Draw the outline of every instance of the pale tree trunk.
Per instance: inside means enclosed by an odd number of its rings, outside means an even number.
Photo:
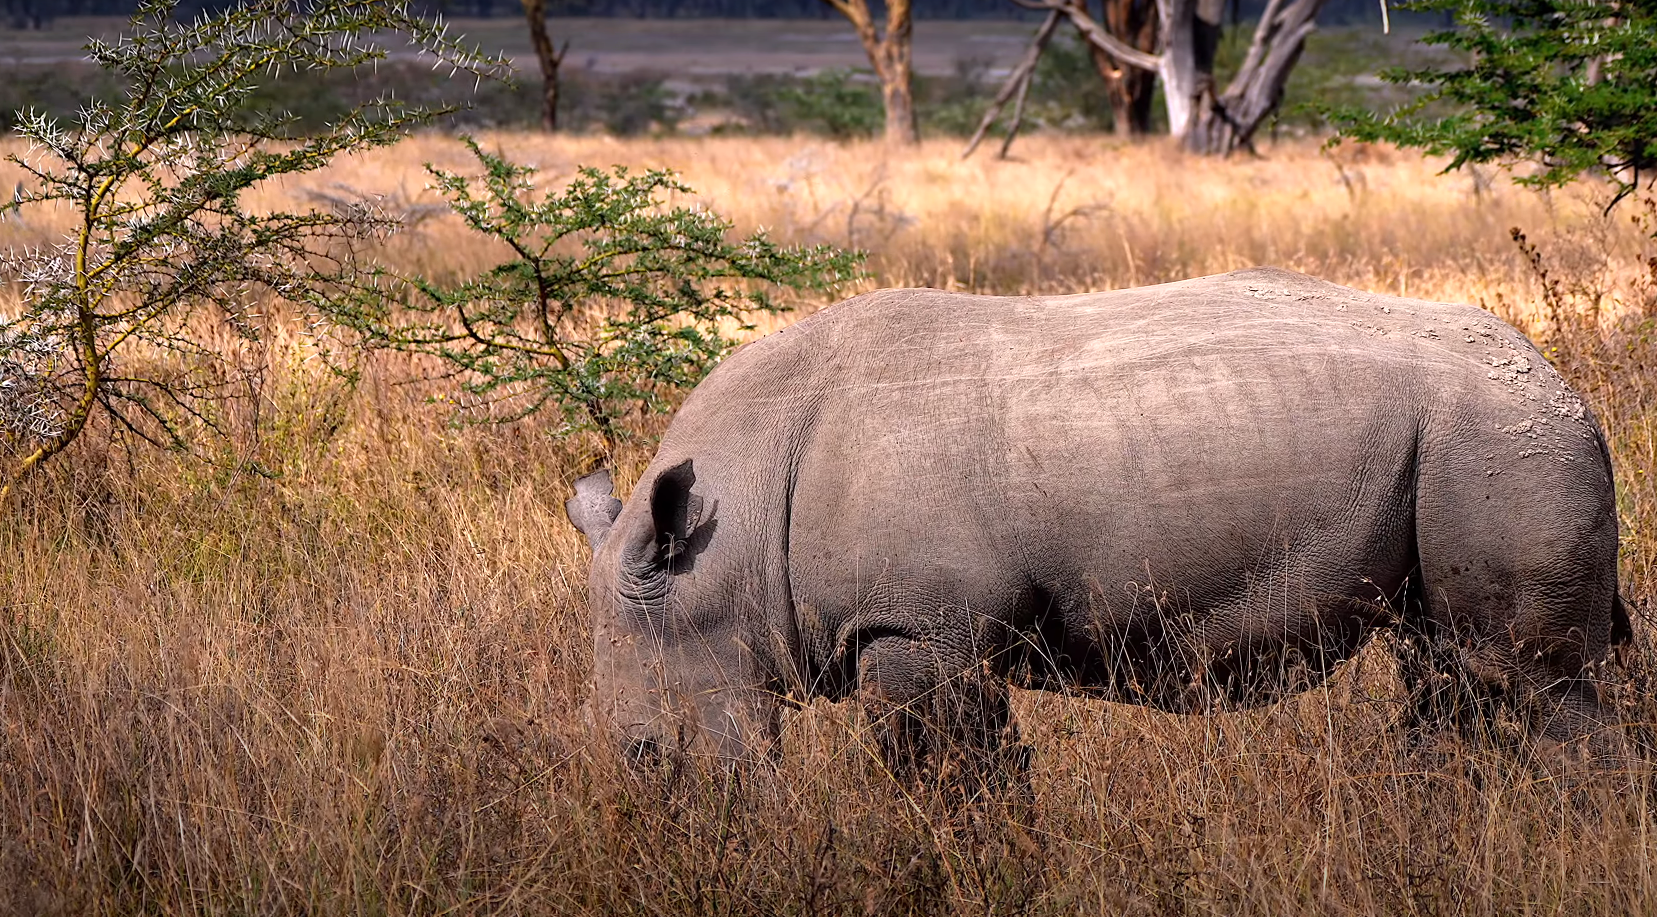
[[[557,49],[552,41],[547,25],[547,0],[521,0],[528,23],[531,40],[540,68],[543,80],[542,101],[542,127],[549,132],[557,130],[557,109],[559,94],[559,69],[568,48],[567,41],[563,49]]]
[[[1213,63],[1219,39],[1225,0],[1156,0],[1163,37],[1163,48],[1158,73],[1163,85],[1170,134],[1177,138],[1185,138],[1198,122],[1202,98],[1213,95]]]
[[[912,145],[919,141],[912,93],[912,22],[910,0],[887,0],[884,29],[877,28],[866,0],[823,0],[849,20],[855,29],[880,83],[885,114],[885,140],[896,145]]]
[[[1190,25],[1194,18],[1196,0],[1157,0],[1159,18],[1163,34],[1163,45],[1157,72],[1163,87],[1165,108],[1170,132],[1174,137],[1183,137],[1191,124],[1197,90],[1194,41],[1194,35]]]
[[[1223,94],[1211,94],[1206,98],[1186,139],[1186,146],[1193,152],[1210,155],[1226,155],[1240,148],[1252,150],[1252,139],[1259,126],[1280,104],[1286,83],[1304,48],[1305,39],[1315,30],[1315,20],[1327,0],[1269,0],[1242,66]]]

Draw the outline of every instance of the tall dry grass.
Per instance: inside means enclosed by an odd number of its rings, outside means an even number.
[[[1323,689],[1260,711],[1188,718],[1052,695],[1020,694],[1017,711],[1036,750],[1030,792],[960,812],[883,774],[851,710],[822,703],[790,718],[780,772],[749,785],[625,778],[585,741],[575,715],[588,665],[584,546],[560,508],[589,444],[556,441],[546,423],[456,428],[398,357],[373,357],[356,386],[322,372],[293,328],[273,328],[252,413],[207,461],[87,442],[31,484],[0,525],[0,911],[55,914],[202,913],[1176,913],[1619,914],[1657,911],[1657,819],[1639,781],[1560,779],[1523,758],[1463,747],[1421,767],[1391,728],[1402,700],[1385,652],[1368,652]],[[1645,605],[1657,582],[1657,387],[1644,236],[1623,214],[1601,218],[1591,189],[1541,197],[1390,151],[1278,146],[1264,160],[1206,161],[1084,137],[1021,141],[1015,161],[956,161],[948,143],[892,160],[879,147],[778,139],[641,141],[503,136],[487,140],[559,177],[578,163],[676,166],[718,211],[786,239],[866,246],[875,285],[919,284],[1004,293],[1116,288],[1271,262],[1363,288],[1482,303],[1531,328],[1606,420],[1619,466],[1627,595]],[[271,204],[340,186],[422,202],[420,161],[465,167],[464,151],[449,139],[428,136],[272,193]],[[391,242],[386,257],[426,271],[476,271],[498,254],[437,218]],[[1646,623],[1612,694],[1629,720],[1650,721],[1654,666]],[[0,245],[48,239],[62,213],[0,224]],[[1543,281],[1507,235],[1516,224],[1541,248],[1554,281]],[[622,480],[633,481],[649,455],[639,447],[620,457]]]

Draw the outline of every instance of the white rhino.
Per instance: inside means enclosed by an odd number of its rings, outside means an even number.
[[[1630,628],[1617,588],[1618,529],[1608,448],[1592,414],[1522,334],[1480,309],[1364,293],[1279,269],[1257,269],[1144,288],[1069,296],[991,297],[926,290],[887,290],[844,301],[737,351],[689,396],[624,509],[603,472],[579,481],[569,514],[596,547],[589,584],[596,648],[592,715],[640,748],[670,748],[741,758],[773,748],[784,703],[855,694],[883,708],[887,746],[903,764],[948,744],[990,756],[1010,746],[1006,684],[1058,687],[1179,711],[1205,710],[1216,699],[1253,703],[1314,684],[1380,629],[1397,628],[1431,649],[1426,664],[1408,668],[1422,714],[1452,718],[1502,697],[1527,717],[1537,735],[1568,742],[1601,729],[1600,704],[1587,673]]]

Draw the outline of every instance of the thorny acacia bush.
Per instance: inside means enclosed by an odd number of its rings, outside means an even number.
[[[370,345],[437,357],[445,374],[457,378],[471,412],[502,421],[517,421],[550,406],[560,411],[567,431],[597,430],[611,452],[635,410],[666,411],[672,395],[697,383],[753,326],[748,317],[782,311],[767,287],[824,293],[856,277],[860,257],[827,246],[778,246],[762,231],[732,242],[730,223],[703,207],[672,203],[671,197],[695,193],[667,171],[581,168],[567,184],[536,199],[533,168],[485,151],[469,136],[465,143],[484,171],[478,179],[428,166],[435,187],[469,229],[504,244],[513,258],[450,286],[422,276],[403,277],[389,295],[379,290],[330,302],[329,317],[360,332]]]
[[[883,774],[852,710],[822,703],[789,716],[778,778],[735,795],[720,783],[631,781],[585,739],[577,711],[591,663],[583,588],[588,548],[561,513],[583,454],[550,412],[508,425],[454,426],[427,402],[439,384],[406,382],[423,359],[384,351],[369,356],[354,387],[315,364],[299,327],[270,327],[260,437],[248,451],[269,476],[153,450],[126,458],[93,437],[22,486],[16,511],[0,517],[0,912],[12,913],[619,914],[1646,914],[1657,895],[1652,800],[1637,788],[1555,777],[1528,762],[1449,745],[1444,763],[1425,768],[1398,746],[1399,685],[1385,653],[1368,653],[1321,689],[1258,711],[1186,718],[1051,694],[1019,693],[1016,710],[1035,749],[1030,800],[1010,798],[957,817]],[[940,141],[884,164],[879,143],[825,149],[779,140],[636,142],[504,135],[489,142],[558,170],[603,157],[642,169],[671,162],[742,228],[771,224],[786,242],[840,241],[850,201],[886,174],[893,208],[914,217],[870,257],[875,280],[1017,294],[1154,282],[1268,261],[1372,289],[1491,305],[1535,334],[1606,423],[1618,468],[1626,595],[1648,608],[1657,578],[1657,368],[1651,365],[1652,314],[1636,295],[1650,244],[1645,234],[1570,188],[1545,205],[1505,183],[1482,189],[1429,163],[1380,149],[1346,161],[1347,183],[1308,145],[1192,172],[1154,146],[1101,150],[1099,139],[1031,138],[1018,161],[957,161],[958,144]],[[477,272],[500,262],[501,251],[448,215],[386,240],[381,255],[405,273]],[[423,138],[335,165],[316,179],[374,191],[422,181],[421,161],[466,168],[467,153],[444,138]],[[1651,624],[1640,612],[1637,644],[1606,685],[1629,723],[1654,722]],[[1526,224],[1553,277],[1605,295],[1596,318],[1583,299],[1566,297],[1555,321],[1539,315],[1540,283],[1506,233]],[[631,441],[613,458],[623,490],[638,478],[649,448]],[[1035,249],[1059,214],[1090,201],[1110,203]],[[20,243],[56,230],[3,224],[0,241]],[[629,422],[647,436],[664,423],[655,415]],[[759,315],[761,330],[790,319]]]
[[[129,33],[111,43],[94,40],[86,46],[91,61],[118,77],[119,91],[112,100],[92,99],[68,125],[38,110],[21,114],[15,131],[30,144],[27,153],[8,157],[23,173],[20,217],[56,204],[76,214],[65,237],[0,254],[0,274],[22,286],[20,313],[0,317],[0,505],[25,476],[64,450],[95,420],[131,438],[169,447],[189,447],[203,432],[222,432],[221,404],[247,377],[239,358],[260,340],[265,297],[310,306],[357,282],[356,243],[389,231],[395,219],[371,207],[261,211],[244,206],[243,195],[277,178],[314,172],[340,154],[388,145],[439,112],[384,97],[350,109],[317,131],[295,137],[292,120],[248,105],[260,85],[300,71],[352,70],[387,58],[395,35],[440,65],[481,74],[501,66],[447,38],[442,24],[413,15],[404,3],[351,0],[256,0],[186,23],[176,22],[177,0],[155,0],[140,7]],[[233,331],[230,342],[205,340],[195,332],[203,311]]]
[[[1454,14],[1453,26],[1430,31],[1422,41],[1458,52],[1458,67],[1389,68],[1380,73],[1385,82],[1424,89],[1419,97],[1381,116],[1353,108],[1333,115],[1345,135],[1364,141],[1384,141],[1453,157],[1448,168],[1481,163],[1529,162],[1536,167],[1518,180],[1542,187],[1559,187],[1586,173],[1605,173],[1617,186],[1617,199],[1637,191],[1642,179],[1652,188],[1651,173],[1657,162],[1657,8],[1648,2],[1585,3],[1578,0],[1414,0],[1403,5],[1416,12]]]

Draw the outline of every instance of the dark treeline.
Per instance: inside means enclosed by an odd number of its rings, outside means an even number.
[[[549,0],[551,15],[648,18],[720,17],[727,18],[829,18],[836,15],[823,0]],[[95,15],[128,15],[137,7],[135,0],[0,0],[0,24],[16,28],[44,28],[60,17]],[[1037,19],[1041,15],[1024,9],[1009,0],[911,0],[917,19]],[[427,0],[420,5],[449,16],[521,16],[523,7],[514,0]],[[1333,23],[1379,21],[1379,0],[1329,0],[1322,20]],[[1230,0],[1231,15],[1247,19],[1261,11],[1265,0]],[[186,0],[180,12],[191,14],[231,5],[220,0]]]

